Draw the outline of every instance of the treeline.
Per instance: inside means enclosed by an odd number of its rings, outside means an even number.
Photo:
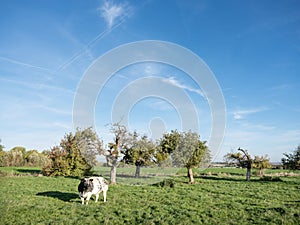
[[[28,166],[41,167],[45,165],[48,159],[46,151],[41,153],[36,150],[31,150],[27,151],[24,147],[15,147],[8,151],[4,151],[3,148],[0,151],[0,166],[7,166],[5,167],[12,166],[18,167],[21,166]]]
[[[116,123],[111,125],[112,140],[106,146],[91,127],[83,130],[77,129],[74,134],[71,132],[65,135],[61,140],[60,144],[42,152],[35,150],[31,150],[27,151],[24,147],[16,147],[8,151],[4,151],[4,146],[0,144],[0,166],[29,166],[42,167],[43,174],[49,176],[81,176],[88,175],[97,162],[96,157],[100,155],[106,156],[107,165],[111,168],[110,175],[111,183],[116,183],[116,172],[120,162],[122,163],[136,166],[136,170],[135,177],[139,177],[141,168],[148,165],[186,167],[190,183],[194,182],[192,169],[201,165],[209,163],[211,156],[205,141],[201,141],[198,134],[190,131],[186,132],[180,132],[176,130],[166,133],[158,140],[154,141],[150,139],[145,135],[141,135],[136,132],[129,132],[125,126]],[[225,155],[224,159],[228,162],[248,169],[247,181],[249,180],[251,168],[258,168],[262,174],[263,170],[270,167],[270,162],[268,156],[256,156],[252,157],[247,150],[238,149],[238,152],[232,152]],[[300,145],[293,153],[284,153],[284,157],[282,161],[283,168],[295,170],[300,168]]]
[[[122,163],[136,166],[135,177],[139,178],[142,167],[151,165],[184,167],[187,168],[187,174],[191,183],[195,182],[194,181],[192,168],[198,167],[202,164],[207,164],[210,160],[210,153],[205,141],[201,141],[198,134],[190,131],[186,132],[181,132],[174,130],[165,134],[158,140],[154,141],[150,139],[145,135],[141,135],[136,132],[129,132],[126,126],[117,123],[111,125],[112,140],[106,146],[91,127],[83,130],[77,129],[74,134],[71,132],[65,135],[58,146],[54,146],[48,151],[41,153],[34,151],[27,152],[23,147],[17,147],[5,153],[2,146],[1,154],[2,166],[22,166],[29,165],[42,167],[42,174],[49,176],[80,176],[89,175],[91,168],[97,164],[96,156],[101,155],[105,156],[108,165],[111,169],[110,174],[110,181],[112,184],[116,183],[117,167]]]

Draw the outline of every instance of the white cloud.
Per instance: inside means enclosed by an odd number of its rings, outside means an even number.
[[[106,1],[105,0],[100,8],[99,7],[101,17],[103,17],[109,29],[111,29],[114,25],[118,19],[122,19],[129,16],[129,8],[130,8],[127,3],[122,3],[118,4],[113,2],[114,1],[107,0]]]
[[[253,114],[267,110],[267,108],[263,107],[259,107],[261,108],[257,108],[242,110],[238,110],[234,112],[233,111],[233,116],[235,120],[239,120],[244,118],[246,116],[250,114]]]
[[[182,89],[184,89],[188,91],[193,92],[202,96],[203,98],[204,96],[204,95],[200,89],[193,88],[184,84],[182,84],[177,80],[173,77],[169,77],[171,78],[163,79],[163,81],[176,87],[178,87]]]
[[[153,99],[153,101],[149,101],[147,105],[149,107],[152,109],[164,111],[168,111],[175,110],[175,109],[171,104],[166,101],[158,99]]]

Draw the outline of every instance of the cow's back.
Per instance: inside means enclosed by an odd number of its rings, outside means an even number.
[[[108,183],[105,178],[101,177],[91,177],[88,179],[93,179],[93,184],[94,188],[93,189],[92,194],[95,194],[99,193],[103,191],[107,191],[108,189]]]

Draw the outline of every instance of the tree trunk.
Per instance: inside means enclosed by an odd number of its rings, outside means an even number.
[[[194,180],[192,168],[186,168],[188,169],[188,173],[189,181],[190,183],[194,183]]]
[[[111,167],[110,174],[110,184],[116,184],[116,176],[117,166],[116,165],[112,165]]]
[[[259,171],[260,176],[263,176],[264,174],[264,169],[261,168]]]
[[[238,150],[243,152],[247,159],[246,163],[247,167],[246,180],[249,181],[250,181],[251,172],[252,164],[252,160],[250,155],[249,155],[247,150],[244,150],[240,148],[238,148]]]
[[[140,176],[140,168],[141,166],[140,165],[136,165],[135,178],[139,178]]]
[[[247,181],[250,181],[251,173],[251,166],[249,167],[248,165],[247,169],[246,178]]]
[[[107,163],[111,168],[110,173],[110,184],[116,184],[116,176],[117,166],[119,165],[118,158],[116,156],[110,155],[106,155]]]

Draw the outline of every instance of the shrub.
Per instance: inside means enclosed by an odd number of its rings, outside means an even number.
[[[174,188],[175,187],[175,183],[174,180],[170,179],[166,179],[158,183],[154,184],[154,186],[163,187],[165,188],[166,187]]]

